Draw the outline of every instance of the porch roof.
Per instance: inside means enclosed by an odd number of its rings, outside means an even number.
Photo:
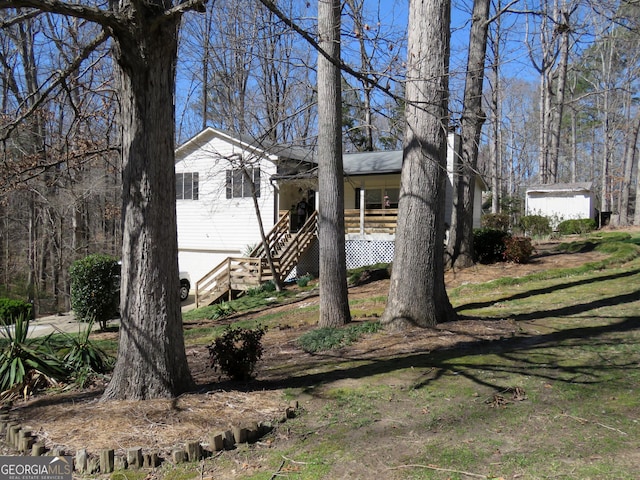
[[[395,150],[393,151],[363,152],[349,153],[343,155],[343,167],[345,175],[363,175],[393,173],[400,173],[402,168],[403,150]]]
[[[366,152],[350,153],[343,154],[343,171],[346,176],[400,173],[402,166],[402,157],[403,153],[400,149],[395,151]],[[317,165],[308,170],[293,174],[277,174],[271,177],[274,180],[288,180],[317,178]]]

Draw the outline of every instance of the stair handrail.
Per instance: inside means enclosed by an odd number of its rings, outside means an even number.
[[[231,265],[254,265],[258,276],[245,284],[260,285],[263,281],[273,277],[273,272],[265,273],[269,271],[264,253],[264,245],[261,244],[252,251],[249,257],[228,257],[198,280],[195,287],[195,295],[196,309],[206,300],[215,301],[235,286],[240,286],[234,282],[237,273]],[[282,279],[286,277],[297,263],[300,257],[306,250],[317,231],[317,212],[313,211],[299,231],[291,237],[290,241],[283,243],[284,249],[274,256],[274,262],[277,266]],[[289,213],[287,212],[274,227],[267,236],[269,247],[276,251],[277,241],[281,241],[288,233]]]
[[[217,290],[221,284],[225,284],[230,285],[230,263],[231,259],[229,256],[207,273],[200,278],[196,283],[195,294],[195,300],[196,308],[198,308],[202,299],[212,295],[210,292]],[[201,294],[200,292],[206,289],[207,294]]]
[[[196,282],[195,296],[196,308],[200,307],[200,303],[206,300],[210,303],[216,300],[230,290],[237,289],[241,289],[240,286],[258,286],[266,279],[264,273],[264,259],[252,257],[228,257]],[[250,276],[249,280],[246,279]]]
[[[283,239],[289,232],[290,212],[286,211],[267,235],[266,238],[270,250],[273,252],[279,241]],[[261,241],[260,244],[251,251],[249,255],[251,257],[261,257],[265,255],[264,245]]]
[[[279,253],[277,257],[279,265],[280,274],[282,278],[286,277],[297,263],[300,258],[317,233],[317,211],[313,211],[309,216],[305,223],[292,238],[290,242],[286,244],[285,248]]]

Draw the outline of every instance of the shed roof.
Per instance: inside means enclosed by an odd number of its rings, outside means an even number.
[[[528,186],[525,193],[542,193],[565,192],[592,192],[592,182],[579,182],[575,183],[561,183],[537,185]]]

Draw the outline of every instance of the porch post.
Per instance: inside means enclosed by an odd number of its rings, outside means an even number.
[[[361,187],[360,192],[360,234],[364,236],[365,209],[365,189]]]

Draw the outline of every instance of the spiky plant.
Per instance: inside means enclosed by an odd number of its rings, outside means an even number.
[[[20,315],[15,321],[14,325],[2,325],[2,333],[8,341],[0,354],[0,391],[6,391],[18,387],[25,392],[30,389],[28,383],[33,378],[41,379],[39,375],[35,375],[31,372],[37,372],[46,377],[57,381],[66,379],[69,374],[68,370],[49,348],[46,341],[28,338],[30,320]]]

